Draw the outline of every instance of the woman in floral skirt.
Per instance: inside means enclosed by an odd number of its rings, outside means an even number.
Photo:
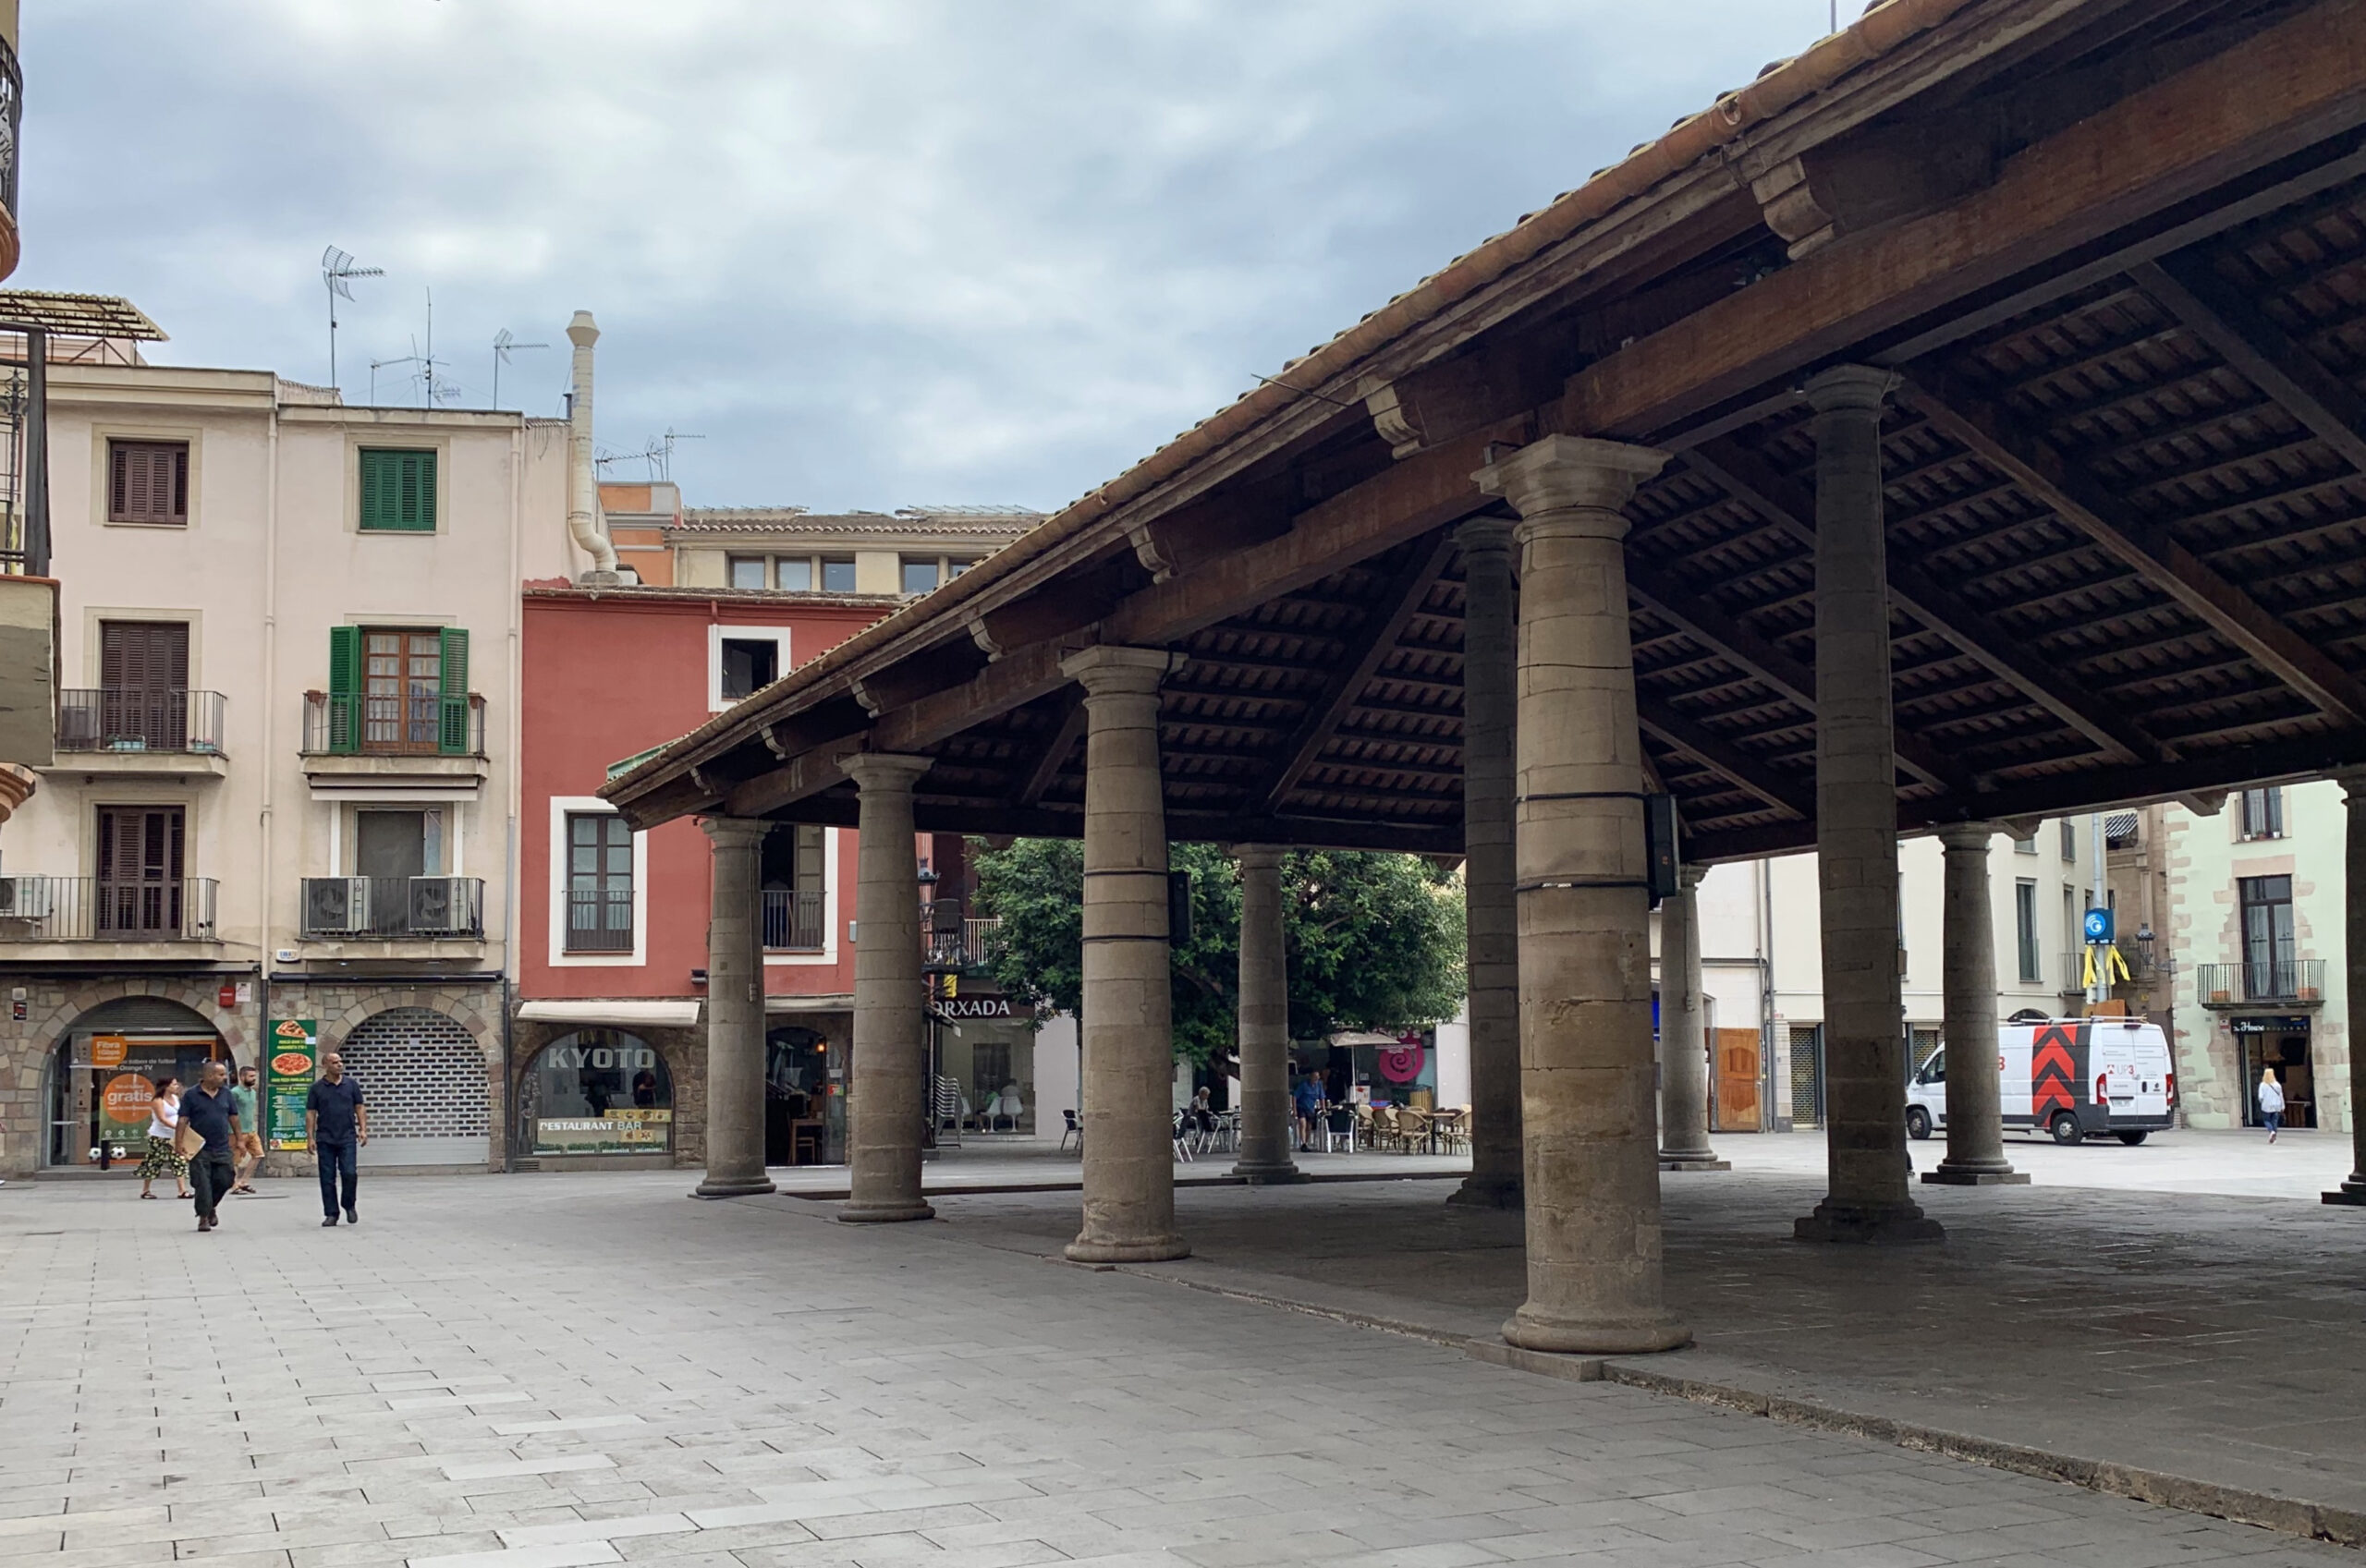
[[[186,1199],[192,1196],[187,1182],[187,1162],[174,1146],[179,1122],[179,1080],[168,1076],[158,1082],[151,1106],[152,1115],[146,1152],[137,1171],[141,1180],[140,1198],[153,1199],[151,1185],[157,1176],[169,1174],[176,1180],[178,1197]]]

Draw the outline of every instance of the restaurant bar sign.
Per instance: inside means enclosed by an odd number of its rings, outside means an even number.
[[[617,1106],[596,1117],[538,1117],[535,1124],[534,1151],[536,1155],[593,1155],[664,1153],[670,1145],[670,1109]]]
[[[2238,1036],[2311,1032],[2310,1018],[2305,1015],[2250,1015],[2234,1017],[2230,1022],[2231,1032]]]
[[[318,1027],[316,1020],[285,1019],[274,1022],[269,1029],[265,1081],[266,1094],[264,1116],[267,1146],[273,1151],[302,1151],[308,1149],[306,1113],[309,1092],[314,1078],[318,1051]]]
[[[1032,1006],[1023,1003],[1015,1007],[1009,996],[942,997],[931,1003],[932,1010],[939,1018],[948,1021],[985,1019],[1032,1019]]]

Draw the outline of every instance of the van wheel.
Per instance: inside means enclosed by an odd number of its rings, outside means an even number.
[[[2076,1115],[2068,1112],[2061,1112],[2048,1124],[2053,1140],[2061,1145],[2076,1145],[2082,1140],[2083,1133]]]
[[[1905,1123],[1906,1130],[1911,1138],[1919,1140],[1927,1139],[1931,1135],[1933,1126],[1928,1111],[1921,1106],[1911,1106],[1907,1109]]]
[[[2125,1145],[2133,1147],[2144,1143],[2147,1136],[2147,1130],[2128,1130],[2116,1133],[2116,1137]]]

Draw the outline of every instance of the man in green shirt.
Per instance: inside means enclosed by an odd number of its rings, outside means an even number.
[[[256,1192],[249,1179],[264,1156],[264,1152],[257,1110],[257,1071],[251,1064],[241,1069],[238,1083],[228,1090],[237,1109],[238,1131],[232,1140],[235,1163],[234,1193],[252,1195]]]

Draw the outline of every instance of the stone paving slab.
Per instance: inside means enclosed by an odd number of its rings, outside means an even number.
[[[76,1568],[203,1558],[281,1568],[566,1568],[592,1564],[1029,1563],[1639,1564],[2346,1562],[2341,1549],[1603,1383],[1574,1384],[1478,1364],[1451,1347],[1135,1276],[1056,1268],[982,1237],[1015,1235],[1006,1215],[905,1227],[844,1227],[793,1198],[692,1204],[678,1175],[606,1174],[525,1179],[425,1177],[366,1183],[362,1228],[323,1231],[294,1204],[233,1204],[223,1231],[198,1236],[180,1211],[85,1185],[0,1189],[0,1512],[28,1564]],[[1191,1192],[1186,1212],[1241,1197]],[[1056,1203],[1055,1197],[953,1199],[957,1204]],[[396,1408],[440,1389],[453,1397],[428,1408]],[[1314,1190],[1413,1194],[1420,1185]]]

